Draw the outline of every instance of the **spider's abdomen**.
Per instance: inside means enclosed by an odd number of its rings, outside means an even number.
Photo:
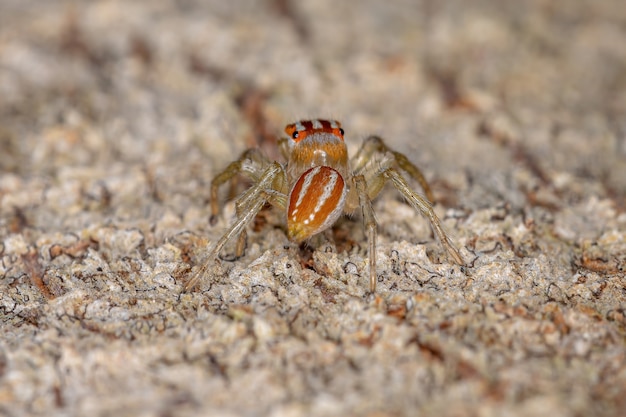
[[[342,213],[346,198],[347,188],[342,175],[336,170],[327,166],[316,166],[304,172],[295,183],[290,193],[287,214],[288,237],[293,241],[300,242],[330,227]]]

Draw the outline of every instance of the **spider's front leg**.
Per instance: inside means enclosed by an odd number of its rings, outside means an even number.
[[[287,182],[284,168],[280,163],[274,162],[266,168],[260,176],[257,183],[251,187],[239,197],[236,203],[237,209],[237,219],[214,245],[210,247],[206,255],[203,259],[198,270],[187,283],[185,286],[186,291],[193,289],[204,277],[207,271],[219,254],[222,249],[231,238],[238,235],[241,236],[248,224],[252,221],[267,202],[284,209],[287,200],[287,196],[285,192]]]

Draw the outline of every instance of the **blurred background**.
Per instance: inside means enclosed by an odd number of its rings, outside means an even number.
[[[189,163],[189,156],[201,151],[204,163],[233,158],[244,147],[259,146],[274,156],[273,142],[285,124],[301,118],[330,117],[344,121],[352,149],[368,134],[377,133],[425,167],[430,179],[446,177],[454,188],[466,188],[467,175],[493,181],[494,175],[509,185],[516,169],[527,169],[540,185],[558,179],[581,188],[617,195],[626,190],[626,144],[626,48],[623,41],[626,12],[619,1],[574,1],[564,6],[552,1],[450,1],[412,0],[335,2],[274,0],[198,1],[4,1],[0,5],[0,162],[2,171],[24,174],[54,173],[61,166],[109,166],[118,162],[147,164],[151,167]]]

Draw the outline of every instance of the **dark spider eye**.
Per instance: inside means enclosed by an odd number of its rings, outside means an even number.
[[[344,129],[342,128],[339,129],[341,135],[344,136]]]
[[[299,134],[298,131],[294,131],[292,134],[292,138],[294,139],[298,139],[297,138]]]

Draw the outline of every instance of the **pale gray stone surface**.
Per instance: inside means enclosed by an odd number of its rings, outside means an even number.
[[[625,415],[626,399],[626,10],[619,0],[559,2],[531,1],[208,1],[7,1],[0,2],[0,415],[230,416],[234,415],[311,416],[350,415],[389,416],[549,416]],[[274,140],[286,123],[315,116],[342,120],[351,152],[369,134],[377,134],[420,165],[439,199],[436,209],[469,266],[455,266],[432,236],[427,223],[389,189],[374,203],[379,227],[378,295],[368,298],[366,241],[359,218],[341,220],[329,236],[302,249],[286,240],[281,212],[265,210],[250,231],[246,255],[239,260],[218,262],[200,291],[184,294],[183,287],[208,244],[219,238],[235,214],[230,200],[216,226],[208,225],[210,178],[248,146],[258,146],[275,158]]]

